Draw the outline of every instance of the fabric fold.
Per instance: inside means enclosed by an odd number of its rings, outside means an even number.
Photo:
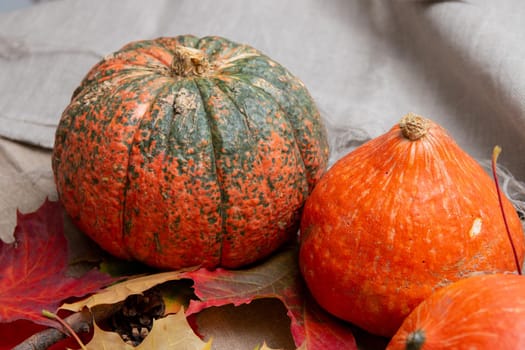
[[[519,0],[504,0],[493,6],[489,0],[437,1],[410,0],[384,1],[336,0],[327,5],[314,0],[274,0],[246,3],[241,0],[225,0],[219,3],[209,0],[199,2],[154,0],[146,7],[138,0],[101,1],[59,0],[0,15],[0,135],[45,148],[54,147],[54,129],[74,90],[89,69],[105,55],[115,51],[130,41],[191,33],[198,36],[218,35],[256,47],[286,67],[305,83],[323,113],[332,135],[355,135],[356,129],[363,140],[384,133],[407,112],[419,113],[443,125],[466,151],[478,159],[489,158],[493,145],[498,144],[504,148],[500,162],[519,178],[525,178],[525,165],[521,155],[525,150],[525,66],[520,59],[525,56],[524,39],[521,20],[525,14],[525,8]],[[340,143],[355,145],[355,141]]]

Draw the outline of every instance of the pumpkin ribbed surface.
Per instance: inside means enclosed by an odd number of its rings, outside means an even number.
[[[328,150],[325,131],[314,103],[304,85],[283,67],[253,48],[218,37],[199,38],[187,35],[131,43],[105,58],[91,69],[75,92],[71,102],[64,112],[57,130],[53,159],[53,169],[60,199],[75,223],[105,249],[118,257],[138,260],[160,268],[176,268],[195,265],[237,267],[265,257],[295,235],[302,206],[306,197],[322,174],[327,164]]]
[[[473,274],[516,271],[512,248],[507,236],[493,180],[474,159],[467,155],[438,124],[419,117],[410,116],[384,134],[364,144],[342,158],[328,170],[306,201],[301,226],[300,268],[309,288],[318,302],[328,311],[373,333],[385,336],[392,336],[408,313],[433,291],[450,283]],[[504,207],[521,264],[525,248],[521,222],[511,203],[504,197]],[[403,136],[408,131],[411,137]]]
[[[511,274],[493,274],[469,277],[456,282],[435,292],[415,308],[405,320],[388,345],[387,350],[429,350],[448,349],[461,350],[484,349],[512,350],[525,348],[525,336],[523,332],[525,325],[525,277]]]

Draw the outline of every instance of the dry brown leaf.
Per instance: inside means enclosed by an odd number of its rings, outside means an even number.
[[[211,340],[206,343],[201,340],[193,331],[187,321],[183,311],[179,313],[155,320],[151,331],[141,344],[135,347],[125,343],[117,333],[111,332],[107,332],[101,329],[94,322],[94,334],[92,339],[86,346],[87,350],[166,350],[170,349],[185,350],[211,350]]]
[[[265,298],[276,298],[282,301],[288,312],[291,322],[290,328],[295,344],[302,349],[318,349],[333,348],[358,349],[351,329],[325,313],[312,301],[310,297],[305,291],[297,266],[297,252],[294,246],[275,255],[261,264],[243,270],[231,270],[220,268],[210,271],[204,268],[160,273],[136,278],[110,286],[101,292],[77,303],[65,304],[60,308],[76,312],[86,307],[93,309],[94,307],[105,308],[123,301],[130,295],[141,294],[147,290],[164,283],[184,279],[192,281],[192,289],[196,299],[190,298],[186,314],[191,315],[210,307],[217,307],[230,304],[236,305],[247,304],[256,299]],[[186,304],[163,294],[163,298],[170,308],[174,310]],[[170,302],[175,302],[174,307],[169,306]],[[271,350],[268,346],[265,350]]]
[[[267,346],[266,342],[265,342],[260,346],[257,347],[253,350],[283,350],[281,349],[277,349],[271,348]]]
[[[80,301],[70,304],[66,303],[58,308],[75,312],[81,311],[85,307],[92,308],[95,306],[105,304],[115,304],[124,300],[130,295],[141,294],[145,291],[155,286],[168,281],[177,280],[188,270],[180,270],[176,271],[172,271],[154,274],[130,279],[120,283],[115,284],[106,288],[100,292]]]
[[[173,349],[182,350],[210,350],[212,341],[211,339],[206,343],[201,340],[194,332],[188,323],[183,310],[180,312],[154,321],[152,331],[136,349],[141,350]]]

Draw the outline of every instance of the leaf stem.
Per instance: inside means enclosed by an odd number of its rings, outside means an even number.
[[[66,321],[56,314],[51,312],[47,310],[42,310],[42,315],[48,318],[53,319],[59,322],[70,334],[77,342],[80,346],[82,350],[87,350],[86,346],[85,346],[76,333]]]
[[[492,159],[492,163],[491,165],[493,177],[495,182],[498,199],[501,212],[504,222],[507,235],[511,245],[518,274],[522,275],[522,270],[516,250],[511,234],[507,219],[503,205],[503,201],[498,178],[497,173],[496,165],[498,157],[501,152],[501,147],[496,145],[493,150]]]

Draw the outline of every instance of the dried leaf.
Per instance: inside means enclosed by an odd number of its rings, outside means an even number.
[[[187,280],[183,280],[165,284],[160,289],[160,293],[164,302],[164,315],[167,315],[177,313],[181,308],[188,309],[189,301],[195,297],[192,286],[194,282],[188,279]]]
[[[168,349],[193,350],[191,349],[207,350],[211,349],[211,340],[205,343],[196,335],[188,323],[183,311],[179,313],[167,316],[166,317],[155,321],[151,332],[141,344],[136,348],[141,350],[158,349]]]
[[[186,276],[194,280],[195,293],[199,300],[191,300],[187,313],[189,315],[209,307],[230,304],[239,305],[260,298],[277,298],[282,301],[288,310],[288,315],[291,320],[291,330],[295,344],[309,350],[326,349],[358,349],[350,327],[324,313],[310,297],[303,284],[297,264],[297,251],[295,247],[275,255],[267,261],[248,269],[240,270],[228,270],[220,268],[213,271],[202,269],[185,273]]]
[[[87,298],[70,304],[66,303],[60,306],[60,309],[69,310],[75,312],[81,311],[84,307],[92,308],[99,305],[108,304],[115,304],[124,300],[130,295],[141,294],[145,291],[165,282],[177,280],[184,278],[186,270],[180,270],[178,271],[173,271],[160,273],[128,279],[128,280],[110,286],[98,293],[94,294]]]
[[[231,304],[236,305],[247,304],[256,299],[263,298],[276,298],[282,301],[288,311],[288,315],[291,320],[291,331],[295,344],[302,349],[314,350],[319,349],[334,348],[357,349],[351,328],[325,313],[311,298],[305,288],[301,278],[297,264],[297,249],[293,247],[276,255],[266,261],[247,269],[231,270],[219,268],[212,271],[205,269],[167,272],[136,278],[108,287],[103,291],[75,304],[64,304],[61,308],[73,311],[79,311],[85,306],[92,308],[98,305],[118,303],[133,294],[139,294],[157,285],[170,281],[182,279],[190,279],[194,281],[194,291],[199,300],[191,300],[186,315],[194,314],[209,307]]]
[[[10,244],[0,242],[0,322],[5,323],[21,319],[26,319],[43,325],[56,326],[55,321],[45,318],[40,314],[43,309],[54,310],[64,299],[75,296],[82,296],[96,291],[113,281],[111,277],[94,270],[90,271],[79,278],[74,278],[67,275],[68,261],[68,245],[63,233],[63,212],[59,203],[46,200],[36,212],[25,214],[17,213],[17,225],[14,232],[15,242]]]
[[[268,347],[266,343],[265,342],[261,345],[256,347],[254,350],[283,350],[281,349],[275,349]]]
[[[211,350],[211,340],[206,343],[201,340],[193,331],[189,325],[184,315],[184,311],[154,321],[153,326],[151,331],[141,344],[135,347],[125,343],[117,333],[102,331],[94,322],[94,334],[92,340],[85,346],[89,350],[98,350],[102,349],[121,350],[162,350],[166,349],[189,350]]]

